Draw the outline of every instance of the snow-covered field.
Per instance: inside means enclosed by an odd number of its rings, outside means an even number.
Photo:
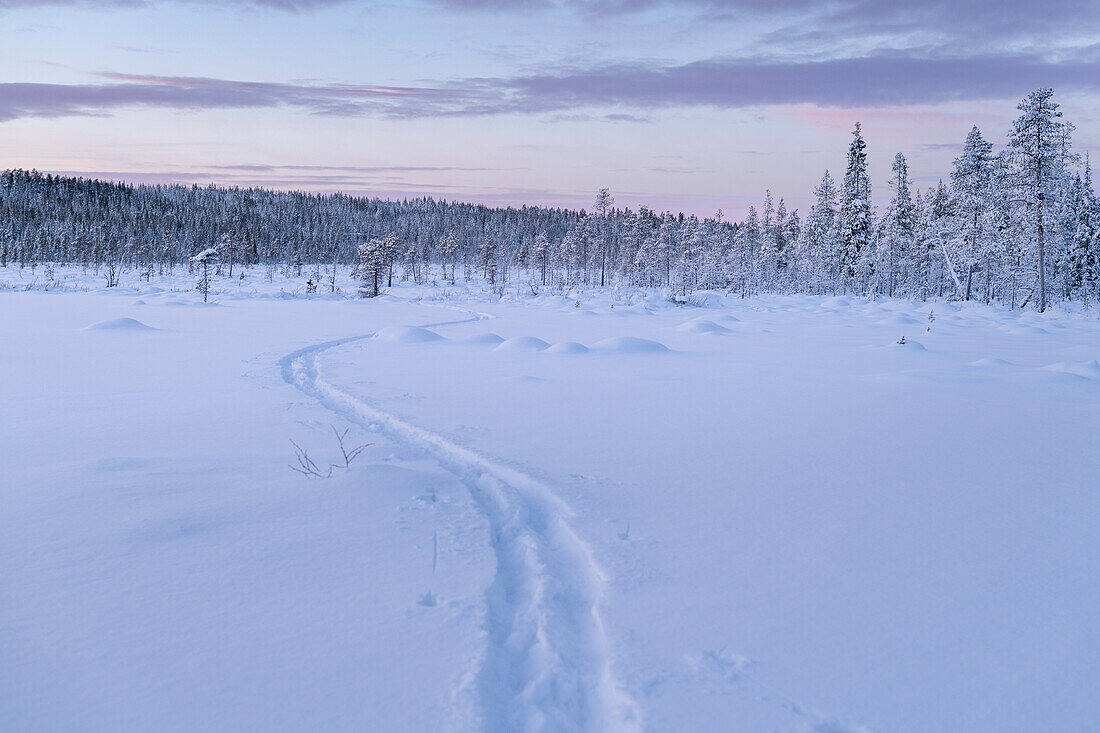
[[[680,307],[655,294],[491,295],[466,288],[397,287],[379,299],[293,295],[301,284],[257,278],[220,287],[205,306],[185,278],[104,290],[89,277],[86,292],[0,292],[0,729],[7,731],[475,730],[706,731],[1089,731],[1100,722],[1100,538],[1100,322],[1091,314],[1011,312],[980,305],[802,297],[740,300],[707,293]],[[349,468],[312,481],[293,470],[296,442],[324,470],[340,456],[333,428],[368,446]]]

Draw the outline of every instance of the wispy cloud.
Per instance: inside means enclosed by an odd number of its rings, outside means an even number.
[[[107,83],[86,84],[0,83],[0,121],[29,117],[100,116],[124,108],[140,107],[194,110],[215,109],[291,107],[320,115],[353,116],[371,113],[395,116],[408,116],[418,107],[438,115],[452,109],[467,112],[477,104],[477,94],[471,90],[456,90],[365,85],[317,85],[253,82],[196,77],[173,77],[111,73],[101,73]],[[419,100],[417,105],[409,104],[413,98]]]
[[[231,164],[227,165],[211,165],[206,167],[214,170],[254,172],[297,171],[336,171],[345,173],[372,174],[393,172],[397,173],[420,172],[477,172],[523,170],[528,169],[519,167],[502,168],[494,167],[432,166],[410,166],[406,165],[378,166],[357,166],[339,165],[335,166],[317,165],[277,165],[255,164]]]

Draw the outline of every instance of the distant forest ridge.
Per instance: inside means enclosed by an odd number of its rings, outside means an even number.
[[[0,267],[74,264],[105,271],[110,286],[120,272],[132,270],[145,278],[183,266],[192,271],[200,254],[204,275],[224,276],[255,265],[280,266],[297,275],[347,267],[364,280],[371,296],[397,276],[423,282],[481,278],[496,289],[520,277],[533,289],[603,286],[662,287],[683,295],[705,288],[740,293],[848,293],[925,299],[939,297],[1045,308],[1050,301],[1095,302],[1100,296],[1100,211],[1089,163],[1072,150],[1073,123],[1063,120],[1051,89],[1038,89],[1023,100],[1004,149],[997,153],[976,126],[970,131],[948,181],[921,193],[912,189],[906,157],[898,152],[891,163],[890,200],[878,208],[872,203],[866,146],[859,123],[855,124],[842,178],[825,171],[804,217],[767,192],[759,209],[751,206],[742,222],[724,222],[720,211],[711,218],[617,208],[612,193],[602,188],[587,211],[536,206],[498,207],[421,198],[399,201],[345,195],[177,185],[130,185],[12,170],[0,174]]]

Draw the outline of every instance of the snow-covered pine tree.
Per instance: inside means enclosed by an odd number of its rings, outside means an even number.
[[[607,219],[615,200],[608,188],[600,188],[596,195],[593,207],[593,213],[597,219],[593,222],[594,232],[600,252],[600,286],[604,287],[606,283],[608,252],[610,242],[607,232]]]
[[[1053,99],[1053,89],[1041,88],[1030,93],[1017,107],[1021,114],[1015,121],[1009,136],[1009,144],[1013,153],[1017,185],[1026,202],[1027,212],[1033,223],[1034,241],[1034,256],[1037,272],[1035,306],[1042,313],[1047,307],[1046,259],[1047,235],[1046,230],[1050,213],[1049,199],[1056,196],[1062,186],[1067,164],[1074,162],[1074,156],[1069,151],[1069,128],[1061,121],[1062,113]]]
[[[478,263],[483,272],[483,277],[488,281],[490,286],[495,285],[497,276],[498,260],[498,251],[497,242],[491,234],[486,234],[482,239],[478,252]]]
[[[387,246],[383,239],[373,238],[357,246],[357,256],[352,272],[353,276],[360,280],[359,297],[377,297],[380,293],[380,286],[387,267]]]
[[[399,252],[401,244],[401,240],[395,232],[391,231],[381,240],[381,254],[383,265],[386,269],[387,275],[387,287],[392,287],[394,264]]]
[[[545,286],[547,283],[547,274],[550,266],[551,248],[547,237],[545,231],[540,231],[536,237],[531,248],[531,256],[532,262],[539,272],[541,285]]]
[[[196,283],[196,290],[203,294],[203,303],[208,302],[208,297],[210,290],[210,268],[218,261],[218,251],[216,247],[212,247],[202,250],[191,258],[192,263],[199,268],[199,272],[198,279]]]
[[[452,286],[455,282],[455,269],[457,262],[457,257],[459,245],[456,229],[452,228],[440,241],[438,246],[438,250],[444,274],[444,279],[448,279]],[[447,269],[448,263],[450,266],[449,278],[447,274]]]

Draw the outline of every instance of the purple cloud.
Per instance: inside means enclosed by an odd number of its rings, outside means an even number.
[[[677,106],[707,106],[726,108],[805,103],[831,107],[866,106],[898,106],[972,99],[1019,98],[1036,86],[1054,86],[1068,90],[1093,90],[1100,86],[1096,63],[1090,58],[1053,63],[1034,55],[1023,54],[969,58],[928,58],[882,52],[873,56],[812,61],[778,61],[758,59],[712,59],[680,65],[659,65],[631,63],[519,76],[495,83],[520,109],[560,109],[585,106],[623,106],[647,109]]]
[[[1096,63],[1089,53],[1055,63],[1033,54],[993,55],[964,59],[923,57],[894,53],[881,53],[873,56],[817,61],[779,61],[759,59],[712,59],[679,65],[623,63],[581,68],[564,68],[508,77],[465,79],[421,87],[268,83],[189,77],[170,77],[109,73],[99,75],[108,82],[95,84],[0,83],[0,121],[22,118],[109,114],[123,108],[165,108],[186,110],[289,107],[320,115],[410,118],[512,114],[551,114],[565,119],[587,109],[602,109],[608,121],[635,122],[645,118],[624,111],[703,106],[722,108],[807,104],[823,107],[890,107],[981,99],[1016,99],[1038,86],[1052,86],[1064,91],[1094,91],[1100,87]]]
[[[172,2],[188,4],[216,4],[220,6],[231,6],[251,8],[267,8],[295,12],[306,11],[348,3],[354,0],[0,0],[0,10],[48,6],[62,6],[105,10],[152,6]]]
[[[790,19],[790,26],[770,37],[772,41],[817,39],[835,42],[854,35],[886,34],[910,34],[916,29],[942,39],[964,39],[971,44],[989,42],[1005,37],[1027,37],[1059,30],[1073,33],[1085,24],[1100,22],[1100,4],[1083,0],[965,0],[913,0],[909,2],[894,0],[733,0],[429,0],[441,7],[455,11],[520,11],[570,9],[590,16],[599,17],[644,13],[656,9],[672,10],[678,14],[691,13],[706,22],[737,22],[753,16]]]

